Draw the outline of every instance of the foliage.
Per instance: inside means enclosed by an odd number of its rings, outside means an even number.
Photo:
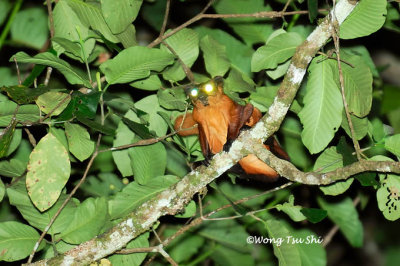
[[[325,1],[290,1],[287,11],[310,10],[309,15],[296,14],[274,19],[256,14],[282,9],[287,1],[239,0],[216,0],[208,11],[217,14],[233,14],[230,18],[203,20],[174,32],[175,26],[192,17],[203,1],[172,1],[166,31],[161,32],[167,1],[118,0],[108,1],[59,0],[52,4],[52,18],[41,2],[21,5],[21,1],[0,0],[0,56],[10,61],[0,61],[0,202],[0,261],[19,261],[29,256],[43,231],[47,237],[37,247],[38,259],[53,258],[56,251],[61,254],[107,231],[139,206],[179,181],[204,159],[196,136],[181,137],[172,133],[175,118],[192,108],[182,89],[189,82],[199,83],[216,76],[225,76],[225,94],[241,103],[249,102],[265,113],[271,105],[296,50],[328,12],[317,8],[330,8]],[[377,219],[398,220],[400,216],[400,175],[371,172],[358,174],[343,181],[317,188],[298,184],[285,187],[215,213],[211,218],[239,216],[239,218],[206,221],[184,233],[179,231],[189,219],[199,215],[199,209],[205,214],[240,199],[280,186],[282,182],[263,184],[241,179],[234,173],[223,175],[209,189],[202,201],[209,204],[203,208],[198,201],[192,201],[174,217],[163,218],[160,233],[162,239],[178,234],[164,249],[177,264],[193,264],[207,261],[217,265],[273,265],[278,261],[280,265],[327,265],[329,249],[322,246],[320,241],[333,222],[344,237],[341,243],[345,248],[362,247],[367,240],[363,220],[365,203]],[[323,53],[313,58],[304,81],[277,136],[296,167],[302,171],[328,172],[357,162],[352,140],[358,140],[363,150],[363,159],[374,161],[398,161],[400,157],[400,87],[381,78],[384,67],[375,65],[369,53],[371,46],[362,44],[370,36],[399,34],[400,4],[383,0],[362,0],[339,29],[341,69],[340,73],[333,40],[326,44]],[[141,265],[152,253],[134,253],[126,255],[112,254],[106,258],[114,265]],[[158,236],[146,232],[130,242],[125,248],[145,248],[158,245]],[[46,228],[77,183],[83,178],[84,182],[64,207],[51,227]],[[344,79],[345,97],[352,125],[349,125],[341,90],[340,76]],[[160,255],[156,260],[166,263]],[[388,262],[394,255],[388,252]],[[397,242],[391,249],[400,248]],[[18,73],[13,65],[18,62]],[[252,14],[244,17],[234,14]]]

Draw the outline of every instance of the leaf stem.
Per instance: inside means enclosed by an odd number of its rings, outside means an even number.
[[[10,16],[0,36],[0,51],[8,34],[10,30],[11,25],[14,20],[16,15],[20,9],[22,4],[23,0],[17,0],[12,11]]]

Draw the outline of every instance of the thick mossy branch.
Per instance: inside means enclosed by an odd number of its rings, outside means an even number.
[[[254,152],[248,148],[248,143],[254,143],[255,138],[259,142],[266,139],[277,131],[287,112],[294,98],[304,76],[308,64],[319,49],[327,42],[331,34],[330,17],[328,16],[323,21],[297,50],[287,73],[283,81],[273,104],[268,112],[258,124],[246,134],[240,136],[238,140],[233,143],[229,153],[223,152],[214,156],[209,167],[200,167],[185,176],[181,181],[140,206],[136,209],[120,223],[105,233],[79,245],[67,252],[49,259],[38,261],[32,265],[86,265],[109,255],[122,248],[130,241],[142,233],[150,229],[153,224],[163,215],[172,215],[180,212],[196,193],[227,170],[248,152]],[[348,16],[355,6],[353,1],[343,0],[336,5],[336,16],[340,23]],[[249,142],[245,135],[249,136],[254,140]],[[271,166],[275,166],[275,162],[271,161]],[[259,153],[262,158],[262,153]]]

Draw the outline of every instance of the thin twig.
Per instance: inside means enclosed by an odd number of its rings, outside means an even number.
[[[108,148],[100,150],[97,152],[99,153],[111,151],[121,150],[133,147],[139,146],[143,146],[153,144],[161,141],[176,134],[181,131],[190,130],[198,126],[196,125],[189,128],[182,129],[180,130],[174,131],[168,134],[161,137],[157,137],[149,139],[145,139],[137,141],[138,142],[123,145],[115,147]]]
[[[195,22],[201,19],[203,17],[201,17],[209,7],[213,4],[214,0],[210,0],[203,10],[197,15],[181,25],[167,33],[162,36],[160,36],[147,46],[147,47],[151,48],[159,44],[164,40],[182,29]]]
[[[16,67],[17,74],[19,86],[20,85],[22,84],[21,75],[20,77],[20,72],[17,60],[15,56],[14,55],[13,59],[15,63]]]
[[[99,134],[96,145],[96,148],[89,161],[82,177],[78,183],[73,189],[66,199],[64,201],[60,207],[51,219],[47,226],[46,226],[39,239],[36,243],[32,252],[30,255],[27,263],[31,263],[36,252],[41,242],[56,219],[78,189],[83,183],[84,182],[91,167],[94,161],[98,154],[98,149],[100,145],[102,134]]]
[[[55,34],[55,30],[53,13],[52,8],[51,0],[46,0],[47,8],[49,17],[50,31],[50,35],[51,39],[53,39]],[[46,77],[44,83],[45,86],[48,86],[50,79],[52,71],[52,67],[47,67]]]
[[[305,10],[285,12],[279,11],[266,11],[253,13],[241,14],[203,14],[211,5],[213,1],[210,1],[207,5],[199,14],[172,30],[165,34],[161,37],[157,37],[154,41],[150,43],[147,47],[151,48],[159,44],[164,40],[186,27],[202,19],[207,18],[215,19],[222,18],[242,18],[246,17],[261,18],[274,18],[287,16],[299,14],[308,14],[310,11]],[[324,12],[329,11],[326,9],[319,9],[318,12]]]
[[[172,47],[166,43],[167,42],[162,41],[162,44],[168,48],[171,52],[172,54],[176,56],[178,61],[180,64],[182,68],[185,73],[185,74],[192,84],[193,83],[195,82],[193,73],[192,72],[190,69],[183,61]]]
[[[46,76],[44,81],[44,85],[47,86],[48,86],[50,79],[52,71],[52,67],[47,67]]]
[[[166,28],[168,20],[170,9],[171,0],[167,0],[165,12],[164,17],[163,23],[161,28],[160,31],[159,37],[162,37],[164,35]]]
[[[57,109],[67,100],[71,98],[71,94],[73,93],[72,89],[69,94],[58,103],[53,109],[42,118],[40,118],[37,122],[37,123],[41,123],[42,122],[51,116],[52,113]]]
[[[334,236],[338,231],[339,230],[339,226],[338,225],[334,225],[328,233],[323,238],[323,242],[322,246],[325,247],[329,244]],[[360,197],[358,195],[353,201],[353,205],[356,206],[357,206],[360,201]]]
[[[360,146],[358,142],[356,137],[355,132],[349,111],[348,105],[346,100],[344,82],[343,74],[341,64],[340,54],[339,31],[339,26],[337,20],[335,16],[335,12],[332,12],[333,16],[332,21],[332,37],[334,41],[335,48],[337,57],[337,61],[339,73],[339,78],[340,84],[343,103],[350,130],[353,143],[356,153],[357,158],[359,161],[362,160],[360,148]],[[333,0],[334,9],[336,5],[336,0]]]
[[[37,142],[36,141],[36,140],[29,130],[29,129],[25,127],[24,129],[28,136],[29,142],[33,145],[31,146],[36,147]]]
[[[291,0],[288,0],[285,5],[281,12],[284,12],[282,13],[286,12],[286,11],[288,7],[291,2]]]

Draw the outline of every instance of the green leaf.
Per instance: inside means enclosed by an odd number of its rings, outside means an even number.
[[[93,198],[88,198],[77,207],[74,213],[73,218],[70,223],[68,227],[58,237],[64,241],[71,244],[79,244],[89,240],[95,236],[99,234],[100,230],[105,224],[108,213],[107,206],[107,202],[105,198],[100,197],[95,199]]]
[[[317,223],[323,220],[327,215],[327,211],[321,209],[313,208],[303,208],[302,210],[301,208],[301,213],[302,213],[306,216],[307,220],[311,222],[312,223]]]
[[[89,1],[91,2],[86,1],[86,2],[79,0],[61,0],[56,6],[56,7],[62,2],[67,3],[66,14],[67,15],[72,13],[74,16],[76,13],[76,17],[74,17],[67,19],[68,23],[67,25],[71,24],[72,30],[76,31],[76,27],[73,23],[78,23],[82,25],[86,31],[89,26],[96,31],[101,33],[107,40],[113,43],[117,43],[118,39],[111,31],[106,22],[101,11],[101,7],[99,2]],[[87,36],[82,36],[83,40],[87,38]],[[72,40],[80,40],[75,38]]]
[[[288,69],[291,62],[291,60],[287,60],[287,61],[283,63],[278,65],[277,68],[276,68],[272,70],[267,70],[266,72],[268,76],[274,80],[279,79],[277,78],[283,77],[286,73]]]
[[[68,39],[61,37],[54,37],[53,39],[52,37],[52,42],[57,44],[64,49],[66,53],[69,53],[76,57],[81,59],[81,62],[84,62],[87,58],[88,55],[82,53],[82,50],[80,44],[79,45],[78,41],[72,41]]]
[[[27,63],[31,63],[49,66],[55,68],[61,72],[70,84],[82,84],[91,89],[91,85],[84,72],[79,69],[72,67],[70,64],[63,60],[48,52],[42,53],[32,57],[23,52],[19,52],[11,57],[10,61],[12,61],[14,57],[18,62]]]
[[[244,44],[235,38],[224,31],[219,29],[212,29],[204,27],[199,27],[195,29],[199,34],[200,39],[207,35],[208,35],[214,39],[219,43],[225,47],[227,55],[231,63],[231,65],[241,72],[251,76],[251,57],[255,51],[252,48]]]
[[[151,180],[145,185],[141,185],[136,182],[132,182],[125,187],[122,191],[117,193],[113,199],[109,200],[109,212],[111,219],[119,218],[124,216],[137,207],[142,203],[154,197],[159,193],[178,181],[178,179],[174,176],[167,175],[165,176],[160,176]]]
[[[101,123],[88,119],[82,116],[78,116],[80,117],[77,117],[77,120],[91,129],[103,133],[101,134],[110,135],[114,135],[114,133],[115,129],[104,125],[101,125]]]
[[[44,212],[39,211],[33,204],[28,195],[24,181],[15,184],[8,188],[7,189],[7,194],[10,200],[10,204],[16,207],[26,221],[27,221],[33,226],[37,228],[42,231],[47,227],[50,221],[55,214],[59,209],[67,197],[68,195],[62,194],[54,205],[48,210]],[[61,232],[68,226],[73,216],[74,211],[76,207],[76,199],[72,199],[63,209],[58,217],[50,228],[48,233],[53,235]]]
[[[298,222],[306,219],[307,218],[303,215],[301,211],[302,207],[297,205],[294,205],[294,197],[292,194],[289,198],[288,202],[286,202],[283,204],[278,204],[275,206],[278,211],[282,211],[286,213],[293,221]]]
[[[108,258],[112,265],[121,265],[138,266],[142,264],[147,255],[147,253],[134,253],[130,254],[116,254],[109,257]],[[149,234],[148,232],[143,234],[131,241],[127,244],[126,248],[131,249],[140,248],[144,248],[149,247]]]
[[[13,137],[14,132],[17,124],[17,122],[14,118],[9,125],[1,132],[0,133],[0,158],[5,157],[8,153]]]
[[[71,99],[70,95],[66,93],[53,91],[48,92],[41,95],[37,98],[36,103],[42,112],[46,114],[51,113],[49,112],[54,111],[50,114],[56,116],[58,115],[66,108],[69,103]]]
[[[122,43],[124,48],[128,48],[132,46],[136,46],[138,44],[136,38],[136,30],[134,26],[135,25],[130,24],[126,29],[126,30],[119,34],[117,34],[117,36],[118,40]]]
[[[92,92],[88,94],[84,94],[78,91],[72,94],[72,98],[68,105],[60,115],[57,120],[60,121],[65,121],[70,119],[74,117],[80,118],[89,118],[91,119],[95,117],[100,96],[100,92]]]
[[[358,38],[363,36],[367,36],[375,32],[381,28],[385,22],[386,14],[387,13],[386,9],[387,1],[385,0],[362,0],[358,4],[343,23],[340,27],[340,38],[345,39],[351,39]]]
[[[2,78],[0,81],[0,86],[12,86],[16,84],[18,84],[18,76],[13,73],[15,72],[11,71],[11,68],[1,67],[0,68],[0,75]],[[0,7],[2,2],[0,0]],[[1,7],[0,9],[1,11]]]
[[[118,169],[122,175],[124,177],[133,175],[132,167],[131,166],[131,162],[128,151],[130,149],[124,149],[122,150],[117,150],[112,152],[113,159]],[[118,125],[115,138],[113,143],[113,147],[115,147],[133,143],[135,138],[135,133],[132,132],[125,123],[121,120]],[[134,111],[127,111],[130,112]]]
[[[31,151],[31,147],[28,141],[23,139],[22,139],[17,150],[10,160],[9,161],[5,160],[1,160],[0,163],[0,174],[1,176],[12,177],[18,177],[22,175],[25,171],[28,163],[29,157]]]
[[[398,25],[397,26],[397,22],[400,18],[400,11],[395,6],[389,5],[388,5],[387,9],[387,13],[386,20],[384,26],[385,28],[395,32],[400,33],[400,29]]]
[[[0,201],[1,203],[3,199],[5,194],[5,187],[3,182],[0,178]]]
[[[371,72],[373,75],[373,77],[379,78],[380,76],[377,68],[368,50],[365,46],[361,45],[356,45],[358,46],[353,46],[349,48],[343,48],[343,50],[347,53],[355,55],[361,57],[361,58],[364,62],[370,68]]]
[[[234,67],[232,67],[229,73],[229,75],[227,79],[225,79],[224,91],[225,93],[234,92],[254,92],[255,90],[255,86],[256,86],[253,80],[246,74],[238,70]]]
[[[117,56],[112,59],[108,60],[100,66],[101,71],[105,74],[107,82],[111,84],[121,83],[125,83],[148,77],[150,75],[150,71],[160,71],[173,62],[173,55],[161,50],[154,48],[150,48],[138,46],[130,47],[120,52]]]
[[[218,76],[222,76],[229,70],[230,66],[230,62],[227,56],[225,47],[219,43],[209,35],[207,35],[201,39],[200,43],[200,47],[202,51],[206,69],[209,74],[213,77]]]
[[[53,13],[54,22],[55,38],[62,38],[74,42],[79,43],[80,40],[86,40],[83,45],[86,57],[88,57],[92,51],[95,44],[95,40],[91,39],[87,40],[91,34],[89,30],[89,24],[85,25],[81,19],[83,19],[82,15],[76,12],[72,8],[71,1],[67,0],[60,0],[55,6]],[[53,43],[53,47],[57,52],[57,54],[63,53],[65,51],[63,47],[58,43]],[[72,58],[76,59],[74,53],[67,53],[68,56],[73,55]],[[79,59],[84,57],[78,56]],[[83,3],[82,0],[78,2]],[[78,28],[80,33],[78,35]],[[78,53],[81,54],[81,51]]]
[[[158,91],[157,96],[159,100],[160,106],[161,106],[166,109],[173,110],[183,111],[187,108],[186,95],[183,89],[162,89]]]
[[[1,90],[6,92],[9,97],[14,101],[20,105],[30,103],[36,100],[38,97],[44,93],[49,91],[48,87],[43,87],[41,86],[37,88],[32,89],[27,87],[23,85],[14,85],[16,86],[6,87],[2,87]]]
[[[113,173],[100,173],[96,176],[92,175],[88,177],[86,182],[83,183],[80,188],[88,195],[96,197],[107,197],[121,191],[124,186],[122,182],[120,177]]]
[[[30,156],[26,181],[27,190],[30,197],[35,206],[41,211],[44,211],[48,209],[56,202],[60,195],[61,191],[69,178],[71,170],[70,162],[67,151],[61,143],[57,140],[55,136],[49,133],[44,137],[42,138],[32,152]]]
[[[140,80],[134,82],[130,84],[133,87],[144,90],[154,91],[159,90],[162,86],[161,82],[158,76],[154,74],[155,75],[151,75],[147,78]]]
[[[175,217],[180,218],[188,218],[194,216],[196,213],[196,204],[193,200],[189,202],[189,203],[185,208],[183,213],[178,213],[180,214],[175,215]]]
[[[69,123],[68,122],[64,124],[65,128],[65,133],[67,137],[68,141],[69,151],[77,158],[81,161],[83,161],[90,157],[93,152],[95,147],[95,143],[90,138],[89,134],[85,128],[77,124]]]
[[[302,44],[302,37],[298,34],[294,32],[288,33],[280,34],[272,39],[265,45],[257,49],[255,53],[253,54],[251,64],[251,68],[252,72],[257,72],[264,69],[272,69],[277,68],[278,64],[282,63],[286,61],[291,57],[292,57],[298,45]]]
[[[15,111],[17,104],[11,101],[7,101],[1,102],[0,100],[0,127],[7,127],[12,119],[13,119]],[[19,121],[29,121],[33,122],[38,120],[39,118],[39,110],[37,106],[35,105],[24,105],[20,106],[16,115],[16,119]]]
[[[395,175],[387,174],[381,181],[381,187],[377,191],[377,199],[379,208],[382,212],[385,218],[391,221],[394,221],[400,218],[400,202],[399,198],[400,184],[400,180],[399,176]]]
[[[11,33],[11,39],[17,43],[38,50],[42,49],[46,42],[48,37],[47,14],[43,8],[37,7],[32,8],[28,8],[18,12],[14,19],[10,29]]]
[[[355,116],[350,114],[350,116],[353,126],[356,139],[359,140],[365,137],[368,132],[368,118],[364,117],[365,118],[359,118]],[[350,130],[349,125],[345,111],[343,110],[342,122],[341,126],[345,131],[350,138],[352,136]]]
[[[123,32],[136,18],[142,4],[142,0],[117,0],[111,1],[105,0],[101,0],[101,10],[104,18],[107,24],[113,33],[116,34]]]
[[[304,144],[312,154],[322,151],[329,143],[340,126],[342,119],[343,104],[341,95],[335,80],[339,76],[333,71],[331,61],[327,60],[317,63],[321,56],[314,59],[309,68],[310,73],[308,79],[306,93],[304,100],[304,107],[298,115],[304,127],[301,137]]]
[[[264,222],[267,232],[268,230],[268,235],[270,239],[274,239],[273,244],[274,253],[278,260],[280,265],[301,265],[301,260],[299,251],[296,245],[291,244],[286,241],[287,237],[291,235],[289,231],[283,223],[277,220],[268,220]]]
[[[345,93],[347,104],[348,102],[349,112],[359,117],[364,117],[369,114],[371,108],[372,102],[372,82],[373,80],[370,68],[364,62],[359,56],[353,55],[349,55],[343,52],[341,54],[341,58],[347,62],[351,63],[353,65],[351,66],[345,63],[341,63],[344,81]],[[334,71],[335,75],[338,74],[337,61],[330,60],[334,65]],[[336,81],[339,87],[339,79],[335,78]]]
[[[353,204],[352,200],[350,198],[346,198],[342,201],[337,203],[329,203],[325,201],[321,198],[318,198],[318,202],[320,206],[328,212],[328,217],[337,225],[348,241],[353,247],[361,247],[363,243],[363,228],[361,223],[359,219],[357,211]]]
[[[228,18],[224,19],[228,24],[232,28],[236,34],[242,38],[246,44],[250,46],[256,43],[264,43],[273,30],[273,26],[271,21],[272,20],[268,18],[264,18],[247,17],[243,18]],[[246,0],[220,0],[215,2],[214,7],[218,14],[242,14],[244,13],[251,14],[251,13],[271,11],[271,7],[265,5],[263,0],[254,0],[250,1]]]
[[[12,221],[0,223],[0,250],[2,250],[0,256],[0,260],[11,262],[20,260],[26,257],[30,254],[34,247],[40,236],[36,230],[29,226],[18,222]],[[38,250],[41,250],[46,244],[42,242]]]
[[[313,22],[317,16],[318,14],[318,0],[307,0],[307,4],[309,13],[308,12],[310,22]]]
[[[165,42],[174,50],[177,55],[183,62],[186,66],[190,68],[196,60],[198,56],[199,52],[199,38],[197,32],[191,29],[185,28],[180,31],[166,39]],[[171,81],[180,81],[186,77],[185,73],[179,61],[176,61],[172,66],[163,71],[163,79]],[[161,45],[161,50],[173,54],[165,45]]]
[[[255,92],[251,94],[250,99],[251,101],[256,103],[262,105],[262,107],[261,111],[266,111],[273,102],[279,88],[278,86],[271,86],[267,87],[257,87]]]
[[[152,1],[154,2],[145,1],[141,9],[141,17],[152,27],[158,32],[160,31],[163,23],[166,6],[166,0],[161,0],[157,1]]]
[[[321,236],[319,237],[315,235],[312,231],[308,230],[301,230],[292,232],[295,238],[305,240],[304,243],[298,243],[296,246],[298,247],[301,258],[301,265],[323,266],[327,265],[327,257],[325,249],[319,242],[323,240]]]
[[[167,154],[163,144],[161,143],[156,143],[151,145],[134,147],[128,151],[131,159],[131,163],[134,177],[137,182],[142,185],[147,184],[151,180],[159,176],[161,176],[165,173],[167,157]]]
[[[12,6],[9,1],[10,0],[4,0],[0,1],[0,26],[1,26],[7,16],[7,15],[10,10]]]
[[[394,154],[398,157],[400,157],[400,134],[396,134],[396,135],[388,137],[385,140],[385,146],[386,150],[387,150]]]

